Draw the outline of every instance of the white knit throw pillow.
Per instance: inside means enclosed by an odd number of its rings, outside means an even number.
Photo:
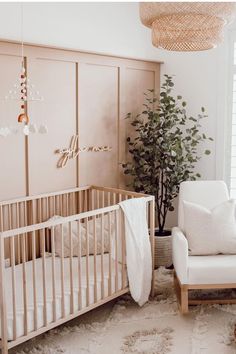
[[[235,208],[235,204],[234,200],[229,200],[224,202],[210,210],[200,205],[191,202],[183,201],[184,211],[185,234],[188,241],[189,253],[191,255],[203,255],[226,254],[236,254],[236,231]]]
[[[112,215],[111,220],[111,235],[109,235],[109,226],[108,217],[107,213],[104,217],[104,222],[103,235],[102,234],[101,216],[96,218],[96,253],[99,255],[102,251],[102,237],[103,237],[104,247],[104,251],[105,253],[109,252],[110,244],[113,241],[115,228],[114,219],[114,215]],[[66,257],[70,257],[70,236],[69,223],[63,223],[63,246],[62,243],[62,228],[60,224],[54,227],[55,252],[57,256],[62,257],[62,253]],[[79,231],[78,226],[79,221],[71,221],[72,247],[72,256],[77,257],[78,255],[79,238],[80,238],[81,252],[81,256],[87,255],[87,238],[86,227],[85,223],[80,223],[80,236],[78,232]],[[89,255],[94,254],[95,247],[94,240],[94,227],[93,220],[88,220],[88,235]],[[47,221],[52,221],[60,219],[63,220],[63,217],[56,215],[52,217]],[[53,227],[49,227],[50,231]]]

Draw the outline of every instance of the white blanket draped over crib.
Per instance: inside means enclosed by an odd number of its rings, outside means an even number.
[[[128,200],[119,203],[125,215],[125,230],[127,266],[127,271],[130,291],[134,300],[141,306],[148,300],[151,289],[152,271],[152,264],[151,249],[147,221],[147,203],[145,198],[137,198]]]

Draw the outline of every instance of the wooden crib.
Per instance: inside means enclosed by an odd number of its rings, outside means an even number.
[[[80,315],[129,291],[126,271],[123,215],[118,202],[131,198],[145,197],[147,201],[147,215],[150,232],[150,236],[153,258],[154,252],[154,197],[123,190],[92,186],[53,193],[7,201],[0,203],[0,279],[1,349],[3,354],[7,354],[9,349]]]

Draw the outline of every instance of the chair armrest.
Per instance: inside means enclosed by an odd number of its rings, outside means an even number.
[[[175,270],[179,280],[180,280],[181,284],[187,284],[188,282],[188,243],[186,238],[183,233],[179,227],[174,227],[172,230],[172,250],[173,262]]]

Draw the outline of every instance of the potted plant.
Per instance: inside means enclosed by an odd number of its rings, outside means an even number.
[[[144,109],[141,113],[131,120],[131,124],[134,128],[134,136],[127,138],[129,152],[132,158],[129,162],[123,164],[124,173],[132,177],[131,184],[135,191],[150,194],[155,196],[156,217],[156,223],[158,227],[156,231],[156,236],[163,237],[169,236],[171,232],[165,228],[167,213],[174,211],[173,201],[178,195],[180,183],[187,180],[195,180],[201,176],[195,170],[196,163],[200,160],[201,154],[198,149],[198,145],[207,140],[214,140],[205,135],[201,130],[201,120],[207,117],[205,113],[205,109],[201,107],[201,113],[196,117],[188,116],[186,110],[186,103],[181,96],[174,97],[172,93],[174,84],[172,76],[164,75],[165,80],[161,87],[160,96],[156,96],[154,90],[149,90],[145,94],[145,101],[143,105]],[[211,150],[206,149],[204,154],[209,155]],[[127,118],[131,119],[132,115],[128,113]]]

